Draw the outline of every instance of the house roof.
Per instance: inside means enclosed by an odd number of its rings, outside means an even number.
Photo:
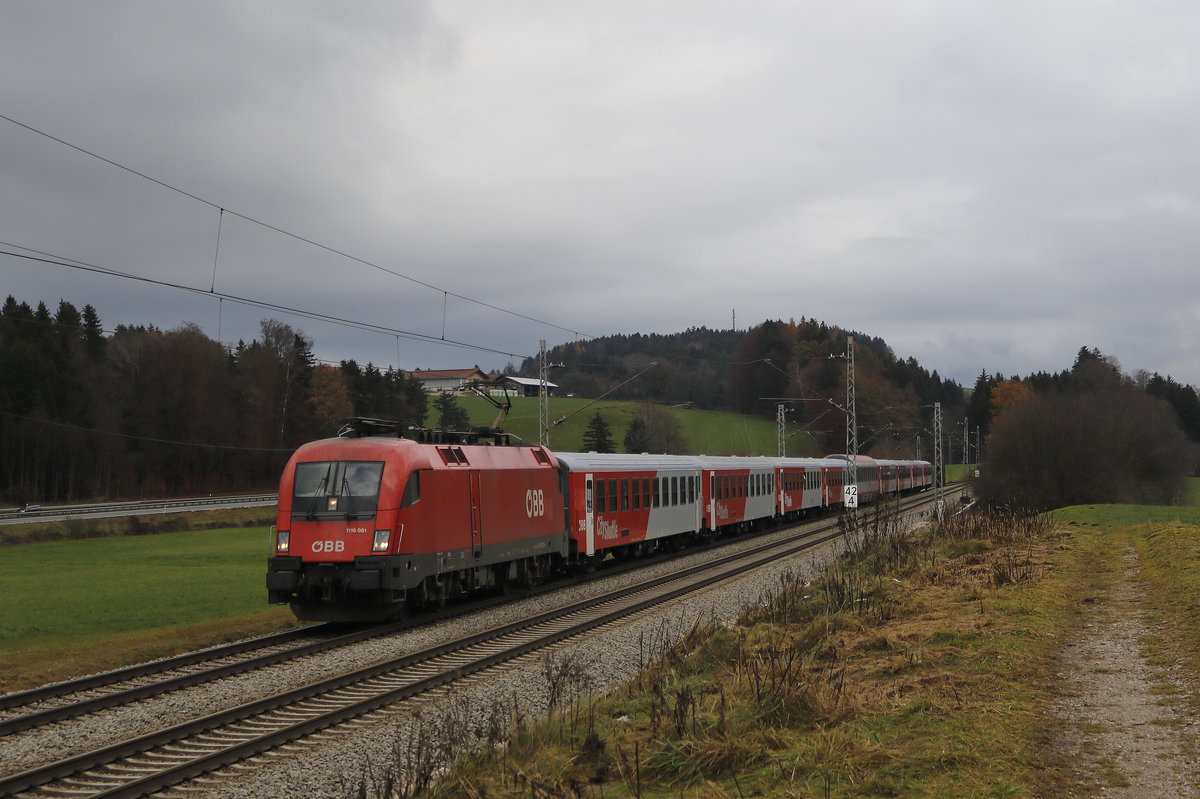
[[[477,375],[485,375],[482,371],[476,368],[469,368],[467,369],[425,370],[407,372],[410,376],[423,380],[438,379],[471,378]]]
[[[540,380],[536,379],[512,376],[505,375],[500,379],[512,382],[524,386],[530,386],[537,387],[541,385]],[[546,386],[550,388],[557,388],[557,384],[547,381]]]

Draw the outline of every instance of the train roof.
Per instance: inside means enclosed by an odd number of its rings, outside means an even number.
[[[648,470],[693,469],[701,468],[699,458],[695,456],[652,454],[577,452],[556,452],[554,454],[560,463],[573,471],[598,470]]]
[[[704,456],[623,453],[569,452],[555,452],[555,457],[571,471],[593,470],[604,471],[636,470],[705,469],[735,469],[744,470],[781,468],[812,469],[845,468],[849,462],[845,456],[832,456],[824,458],[806,458],[767,456]],[[877,460],[868,456],[857,456],[856,465],[860,467],[924,464],[921,461]]]

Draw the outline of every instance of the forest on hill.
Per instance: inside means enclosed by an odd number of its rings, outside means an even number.
[[[0,310],[0,491],[0,501],[14,504],[150,497],[275,489],[285,459],[302,442],[335,434],[347,416],[358,415],[423,421],[427,399],[419,383],[396,371],[348,361],[336,366],[317,364],[310,339],[283,322],[265,320],[255,341],[228,349],[188,323],[168,332],[152,327],[119,325],[106,335],[97,310],[61,301],[53,314],[43,302],[34,308],[9,296]]]
[[[307,440],[335,434],[345,417],[357,415],[425,423],[433,404],[417,381],[403,372],[347,361],[335,366],[317,363],[310,338],[281,321],[263,320],[258,338],[227,349],[191,323],[166,331],[154,327],[122,325],[105,332],[97,309],[61,301],[53,312],[43,301],[33,306],[9,296],[0,310],[0,374],[0,500],[10,504],[74,501],[272,489],[289,452]],[[846,351],[846,332],[813,320],[767,322],[748,331],[694,329],[673,335],[617,336],[556,346],[550,359],[567,364],[552,374],[562,393],[595,398],[624,383],[610,398],[682,405],[774,417],[776,401],[759,397],[794,397],[787,421],[817,438],[828,452],[844,449],[845,361],[827,356]],[[920,367],[914,360],[898,360],[881,340],[855,333],[859,420],[865,452],[914,454],[931,402],[942,401],[948,409],[964,407],[962,387]],[[658,365],[633,381],[628,380],[653,362]],[[536,375],[536,365],[526,362],[522,373]]]
[[[188,322],[171,331],[125,324],[106,332],[96,308],[60,301],[54,312],[42,301],[33,306],[9,296],[0,312],[0,504],[66,502],[275,489],[282,464],[301,442],[335,434],[347,416],[366,416],[435,425],[447,415],[408,373],[349,360],[334,366],[317,362],[310,339],[286,323],[265,319],[255,340],[227,348]],[[790,430],[811,434],[824,452],[841,452],[845,445],[846,354],[853,335],[860,452],[880,457],[932,457],[932,404],[942,403],[946,460],[960,462],[966,431],[971,433],[970,461],[978,461],[977,440],[985,453],[997,416],[1029,397],[1065,397],[1120,387],[1164,411],[1167,426],[1181,427],[1192,443],[1200,442],[1200,402],[1195,389],[1154,373],[1126,376],[1098,351],[1083,349],[1071,370],[1022,378],[982,374],[971,392],[914,361],[897,357],[883,340],[809,319],[765,322],[746,331],[694,329],[671,335],[621,335],[557,345],[549,354],[558,393],[739,412],[772,419],[782,403]],[[525,361],[519,373],[536,377],[537,362]]]
[[[844,450],[847,342],[854,337],[856,413],[864,453],[915,456],[919,438],[924,436],[923,455],[929,457],[932,404],[941,402],[946,419],[961,418],[967,401],[962,386],[922,367],[913,358],[899,359],[882,339],[803,318],[799,321],[767,321],[746,331],[693,328],[679,334],[617,335],[559,345],[548,352],[548,361],[558,364],[549,379],[559,386],[558,392],[593,397],[612,392],[611,398],[670,404],[689,404],[703,409],[724,410],[775,418],[778,403],[785,402],[788,422],[802,426],[830,452]],[[539,364],[531,359],[522,362],[520,374],[536,377]]]

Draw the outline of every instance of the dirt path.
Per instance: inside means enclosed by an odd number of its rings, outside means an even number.
[[[1144,594],[1137,580],[1139,574],[1138,555],[1131,548],[1125,557],[1125,565],[1105,603],[1094,603],[1079,637],[1065,647],[1062,669],[1066,695],[1054,710],[1068,723],[1064,747],[1091,777],[1098,790],[1094,795],[1111,799],[1200,797],[1200,755],[1195,748],[1200,721],[1191,717],[1181,703],[1168,700],[1182,689],[1169,675],[1152,667],[1142,654],[1139,642],[1153,631],[1145,619]]]

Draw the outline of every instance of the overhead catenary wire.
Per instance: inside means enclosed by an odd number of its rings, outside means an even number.
[[[594,338],[589,335],[551,322],[451,291],[376,263],[262,220],[236,211],[114,160],[6,115],[0,112],[0,118],[23,129],[106,164],[221,212],[222,218],[225,212],[251,224],[255,225],[329,253],[409,282],[482,307],[586,338]]]
[[[223,224],[224,210],[223,208],[219,211],[213,262],[212,279],[210,287],[210,293],[215,292],[215,282],[219,259],[221,235]]]
[[[646,368],[594,399],[569,414],[563,416],[556,421],[552,423],[551,427],[558,426],[598,402],[657,366],[657,362],[652,362]]]
[[[231,209],[134,168],[0,112],[0,119],[34,134],[218,211],[219,215],[216,248],[209,294],[253,306],[295,313],[304,317],[400,336],[424,342],[435,342],[517,358],[530,358],[534,356],[506,352],[492,348],[446,338],[447,304],[449,296],[492,310],[589,339],[595,336],[443,288],[254,217]],[[440,337],[392,329],[385,326],[359,323],[313,312],[303,312],[280,305],[215,293],[215,281],[223,221],[226,212],[246,222],[389,275],[443,294],[442,333]],[[783,372],[767,358],[747,362],[729,361],[663,353],[657,357],[721,365],[747,365],[761,362]],[[93,270],[192,291],[192,287],[144,278],[87,264]],[[17,245],[8,245],[34,252],[39,251]]]
[[[345,318],[215,291],[215,264],[213,283],[208,290],[134,274],[0,240],[0,246],[24,250],[24,253],[0,250],[0,255],[29,260],[157,285],[163,287],[214,297],[248,306],[294,314],[305,318],[393,336],[428,343],[437,343],[515,358],[529,359],[537,356],[526,354],[509,352],[493,348],[445,338],[445,319],[441,336],[433,336]],[[747,361],[735,361],[665,353],[649,353],[661,358],[726,366],[744,366],[763,363],[785,375],[791,376],[766,357]],[[567,360],[570,365],[598,368],[625,369],[624,365]]]
[[[114,277],[121,278],[209,297],[215,297],[248,306],[291,314],[305,318],[428,343],[436,343],[516,358],[527,358],[532,356],[464,342],[336,316],[246,297],[208,290],[134,274],[73,259],[63,258],[12,243],[0,241],[0,245],[28,251],[24,253],[0,249],[0,255]]]
[[[397,331],[385,326],[358,323],[342,320],[360,328],[399,335],[426,342],[444,342],[448,344],[511,357],[530,358],[534,356],[507,352],[446,338],[447,306],[449,296],[492,310],[589,339],[595,336],[443,288],[368,260],[257,218],[231,209],[134,168],[0,112],[0,119],[58,144],[218,211],[219,216],[212,276],[209,293],[216,297],[215,282],[224,215],[228,213],[239,219],[337,256],[443,294],[442,335],[438,337],[406,331]],[[336,317],[310,312],[299,312],[286,306],[235,298],[229,295],[222,295],[227,299],[259,307],[288,311],[309,318],[335,322]],[[725,365],[746,365],[761,362],[778,369],[768,358],[745,362],[701,358],[693,356],[663,354],[659,357]],[[193,291],[191,287],[144,278],[87,264],[94,270]],[[9,245],[35,252],[39,251],[17,245]]]

